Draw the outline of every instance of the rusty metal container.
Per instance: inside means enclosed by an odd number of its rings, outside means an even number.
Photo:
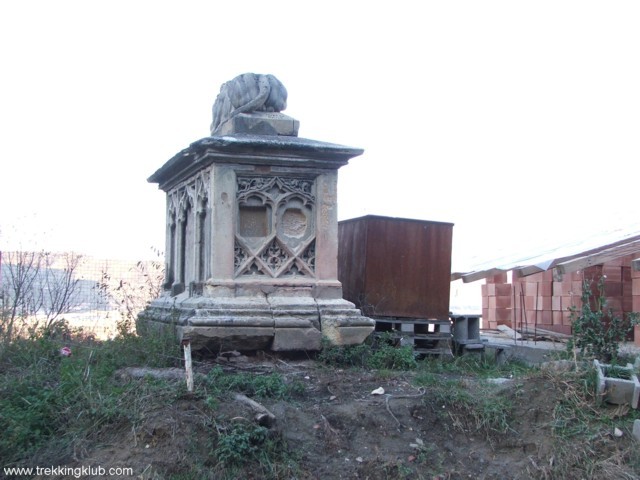
[[[440,222],[369,215],[339,222],[338,279],[342,282],[344,298],[356,304],[366,315],[374,318],[392,317],[449,320],[450,280],[453,224]]]

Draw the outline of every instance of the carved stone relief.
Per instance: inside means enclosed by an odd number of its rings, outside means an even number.
[[[187,283],[202,281],[206,275],[206,257],[209,251],[207,247],[210,234],[207,224],[206,218],[209,207],[210,189],[210,170],[203,170],[190,180],[177,185],[167,193],[167,234],[166,257],[168,261],[166,267],[165,288],[171,289],[173,285],[181,285],[176,293],[185,288]]]
[[[315,225],[313,213],[315,206],[314,180],[282,177],[246,177],[240,176],[237,180],[238,219],[235,246],[235,277],[255,275],[263,275],[274,278],[286,276],[315,276]]]

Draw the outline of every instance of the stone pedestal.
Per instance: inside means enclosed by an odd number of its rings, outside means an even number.
[[[167,193],[166,273],[164,294],[141,313],[140,320],[151,325],[175,325],[181,338],[191,340],[192,349],[216,352],[232,349],[288,351],[321,349],[322,337],[337,345],[361,343],[373,331],[375,323],[342,297],[342,287],[337,278],[337,170],[363,150],[296,137],[298,122],[282,114],[236,116],[221,130],[230,134],[203,138],[176,155],[148,179]]]

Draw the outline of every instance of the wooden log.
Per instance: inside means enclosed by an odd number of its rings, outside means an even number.
[[[271,427],[275,423],[276,419],[275,415],[269,411],[266,407],[242,394],[236,394],[234,397],[235,400],[249,407],[255,414],[254,418],[257,423],[262,426]]]
[[[124,380],[135,379],[139,379],[147,377],[163,380],[181,380],[184,376],[184,371],[180,368],[154,368],[132,367],[125,367],[127,368],[120,369],[115,373],[116,377]]]

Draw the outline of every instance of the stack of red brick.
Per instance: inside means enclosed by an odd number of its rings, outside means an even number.
[[[567,334],[571,333],[571,309],[581,310],[582,302],[582,287],[585,280],[591,282],[592,291],[596,293],[600,278],[604,276],[604,293],[608,307],[615,315],[624,316],[631,312],[640,312],[640,271],[634,271],[631,267],[631,261],[639,255],[634,255],[613,260],[601,265],[592,266],[580,271],[564,274],[561,279],[554,279],[552,270],[513,279],[509,284],[507,272],[487,278],[482,290],[483,324],[484,328],[494,329],[499,325],[506,325],[512,328],[540,328]],[[635,343],[640,345],[640,327],[635,327]]]

